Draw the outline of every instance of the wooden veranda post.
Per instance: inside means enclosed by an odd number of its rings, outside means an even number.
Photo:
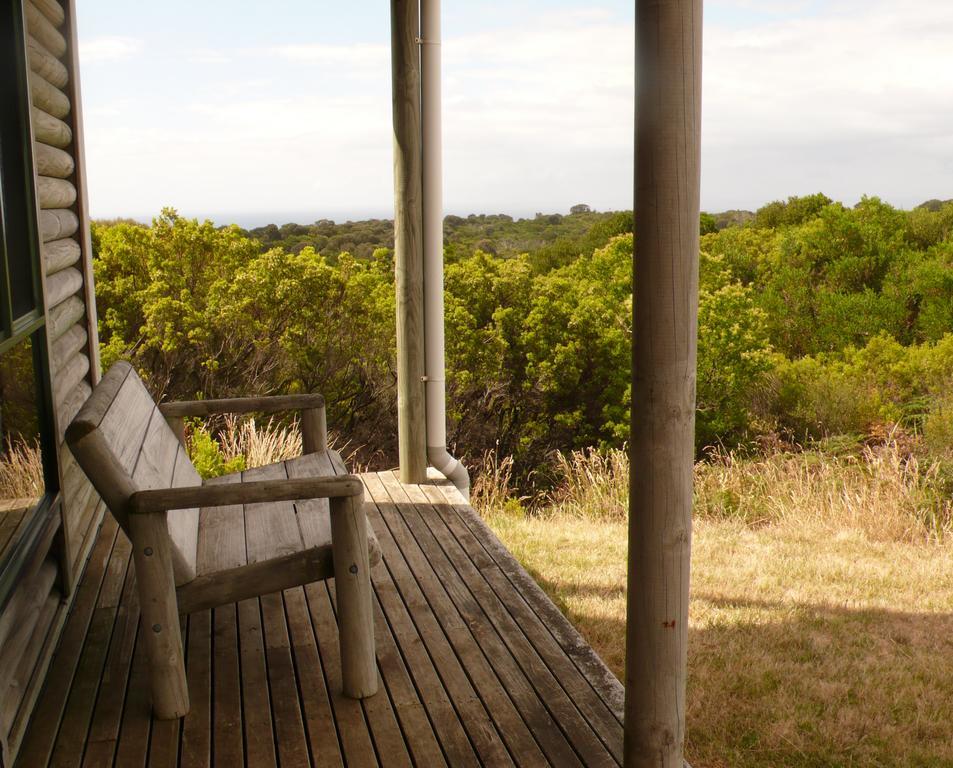
[[[627,642],[624,765],[629,768],[682,768],[684,741],[697,331],[702,0],[636,0],[636,136],[633,352]]]
[[[425,355],[424,349],[422,171],[419,24],[420,18],[418,0],[392,0],[391,4],[395,211],[395,256],[397,321],[396,325],[398,396],[398,427],[400,480],[405,483],[419,483],[426,479]]]

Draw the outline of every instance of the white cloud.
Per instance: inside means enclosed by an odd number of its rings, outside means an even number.
[[[233,62],[233,56],[228,52],[221,50],[206,48],[196,49],[189,57],[189,60],[198,64],[226,64]]]
[[[949,116],[953,110],[953,70],[950,66],[950,52],[953,48],[953,5],[935,0],[918,0],[914,14],[909,6],[841,0],[801,18],[778,19],[744,26],[733,24],[706,29],[704,72],[704,151],[703,176],[708,200],[758,201],[764,198],[820,190],[852,201],[864,193],[879,194],[906,206],[937,194],[950,195],[949,171],[953,162],[949,139]]]
[[[306,44],[290,45],[268,47],[265,52],[289,61],[304,62],[325,66],[340,66],[365,69],[372,68],[379,71],[380,68],[389,66],[390,52],[388,46],[369,44],[337,45],[317,44]]]
[[[907,206],[930,197],[953,197],[953,135],[947,126],[953,109],[953,5],[945,0],[918,0],[915,10],[880,1],[840,0],[714,0],[706,5],[703,136],[703,207],[715,210],[736,206],[755,207],[769,199],[820,190],[849,202],[868,192]],[[230,59],[230,67],[194,68],[194,81],[159,101],[149,95],[149,82],[121,103],[108,99],[85,110],[93,211],[102,215],[155,211],[165,203],[196,211],[387,211],[392,204],[390,62],[386,43],[282,45],[253,49],[195,50],[193,55],[209,62]],[[631,205],[634,74],[632,25],[600,10],[564,10],[507,20],[496,16],[493,26],[444,36],[445,203],[453,212],[559,210],[581,201],[602,209]],[[96,38],[83,44],[84,62],[134,55],[142,45],[131,38]],[[99,70],[104,94],[129,90],[108,85],[106,67]]]
[[[126,59],[138,54],[144,48],[141,40],[133,37],[113,36],[103,36],[90,39],[80,40],[79,47],[80,57],[83,64]]]
[[[176,204],[186,211],[341,210],[387,212],[392,205],[390,55],[388,45],[283,45],[241,52],[262,77],[249,80],[247,71],[200,90],[198,82],[184,92],[184,104],[123,104],[123,118],[90,115],[87,137],[94,212],[105,215],[118,205],[134,212],[156,211],[163,204]],[[603,12],[552,13],[487,32],[444,38],[445,147],[446,202],[455,210],[549,210],[583,201],[599,207],[626,205],[631,185],[632,89],[632,28],[615,24]],[[137,183],[131,187],[127,181],[130,164],[137,168]]]

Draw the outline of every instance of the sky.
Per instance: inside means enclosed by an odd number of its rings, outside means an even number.
[[[93,217],[127,216],[147,220],[169,205],[185,215],[252,225],[392,216],[393,200],[388,3],[381,2],[330,3],[311,0],[168,0],[162,3],[77,0],[89,197]],[[872,0],[707,0],[704,13],[702,201],[703,210],[754,209],[772,200],[821,191],[850,205],[867,193],[903,207],[953,195],[953,8],[949,0],[911,0],[901,3]],[[443,0],[444,198],[448,214],[564,212],[578,202],[603,210],[632,208],[634,102],[634,3],[630,0]]]

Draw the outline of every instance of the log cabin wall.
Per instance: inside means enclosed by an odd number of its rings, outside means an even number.
[[[46,331],[60,482],[59,515],[46,527],[24,565],[16,589],[0,613],[0,768],[12,765],[70,605],[73,587],[80,577],[105,509],[63,441],[65,429],[86,399],[100,376],[89,223],[86,199],[80,90],[74,0],[22,0],[32,131],[32,156],[36,179],[36,198],[46,317]]]
[[[88,211],[86,195],[80,91],[73,0],[24,0],[32,109],[34,159],[45,282],[50,358],[63,499],[63,521],[66,541],[69,576],[74,581],[83,567],[104,508],[63,442],[65,429],[85,401],[100,376]]]

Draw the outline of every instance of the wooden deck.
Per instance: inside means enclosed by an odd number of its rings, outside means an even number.
[[[392,472],[363,475],[369,496],[368,515],[382,548],[383,560],[374,570],[378,665],[384,686],[376,696],[358,703],[341,697],[333,579],[192,615],[183,621],[192,712],[182,722],[151,719],[145,659],[138,637],[139,615],[129,544],[108,515],[99,533],[19,756],[17,766],[301,766],[615,766],[622,761],[622,688],[605,666],[451,485],[401,485]]]

